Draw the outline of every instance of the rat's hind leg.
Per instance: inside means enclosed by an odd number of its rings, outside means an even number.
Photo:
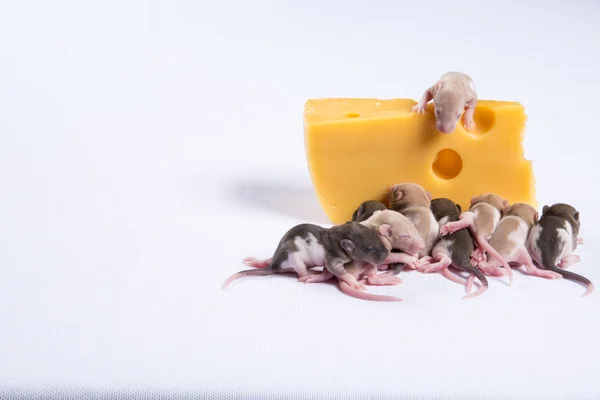
[[[461,229],[467,228],[473,224],[474,220],[474,215],[471,211],[466,211],[461,213],[458,221],[451,222],[447,223],[440,228],[440,235],[443,236],[453,233]]]
[[[575,254],[571,254],[562,258],[557,266],[563,269],[566,269],[575,264],[581,260],[580,256]]]
[[[273,258],[271,257],[267,259],[263,260],[261,260],[255,257],[247,257],[243,259],[243,263],[248,266],[250,266],[256,268],[267,268],[269,267],[271,263]]]
[[[444,251],[438,250],[432,253],[434,259],[439,261],[438,262],[429,264],[424,270],[424,273],[438,272],[448,267],[452,262],[451,258]]]
[[[540,269],[535,266],[530,256],[525,247],[521,247],[517,255],[517,261],[522,264],[523,264],[528,274],[534,276],[541,277],[549,279],[559,279],[563,277],[558,273],[551,271]]]
[[[282,266],[284,270],[290,267],[297,273],[299,281],[302,281],[308,277],[321,274],[316,271],[309,271],[303,259],[296,253],[291,253],[289,259],[283,262]]]

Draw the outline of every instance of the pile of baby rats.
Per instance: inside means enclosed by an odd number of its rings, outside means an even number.
[[[369,200],[361,204],[348,222],[328,228],[306,223],[295,226],[284,235],[271,258],[262,261],[250,256],[243,263],[254,268],[233,274],[223,285],[223,289],[233,280],[247,276],[264,276],[281,273],[295,273],[300,281],[306,283],[325,282],[335,277],[344,293],[360,299],[379,301],[403,301],[400,297],[376,295],[366,292],[366,285],[397,285],[403,282],[397,275],[406,268],[423,273],[439,273],[450,280],[465,286],[467,294],[463,298],[472,298],[485,292],[489,286],[486,276],[507,277],[509,287],[513,280],[512,268],[523,267],[527,274],[548,279],[566,278],[583,284],[587,289],[584,296],[594,291],[593,284],[586,278],[565,269],[580,261],[580,257],[572,252],[584,241],[579,237],[580,223],[579,212],[569,204],[559,203],[543,207],[541,217],[533,206],[523,203],[510,204],[500,196],[492,193],[485,193],[471,198],[469,210],[464,212],[459,205],[446,198],[435,198],[418,183],[399,183],[391,187],[387,195],[389,207],[379,201]],[[472,291],[476,277],[477,290]]]

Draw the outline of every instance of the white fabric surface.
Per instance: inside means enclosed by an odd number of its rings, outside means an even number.
[[[600,284],[598,121],[600,6],[599,2],[520,2],[438,1],[414,2],[316,1],[290,2],[120,1],[88,2],[59,0],[3,2],[0,14],[0,398],[262,398],[567,399],[600,399],[600,289],[582,299],[583,287],[570,281],[548,281],[516,272],[513,288],[496,278],[483,296],[462,301],[463,288],[440,277],[404,272],[402,286],[369,290],[403,296],[405,303],[371,303],[347,297],[331,284],[303,285],[288,277],[252,278],[235,282],[224,292],[220,284],[240,268],[243,256],[269,257],[283,232],[301,222],[328,224],[311,188],[304,152],[302,110],[305,99],[319,97],[418,97],[445,70],[466,70],[475,80],[481,98],[523,101],[529,118],[525,144],[527,157],[534,160],[540,202],[570,202],[581,210],[584,244],[578,252],[584,260],[572,269]]]

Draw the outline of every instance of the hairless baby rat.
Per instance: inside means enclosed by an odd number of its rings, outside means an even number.
[[[245,263],[259,269],[241,271],[233,275],[223,284],[224,288],[233,280],[246,276],[263,276],[289,272],[296,272],[301,282],[314,274],[308,272],[308,268],[324,266],[329,272],[355,289],[361,290],[365,287],[351,274],[344,268],[344,264],[355,259],[374,264],[381,264],[389,254],[389,250],[384,243],[380,234],[384,236],[391,234],[391,229],[389,225],[381,225],[378,232],[371,228],[356,222],[349,222],[329,228],[325,228],[312,224],[300,224],[290,229],[281,239],[272,257],[267,260],[259,260],[252,258],[245,259]]]
[[[417,257],[421,259],[429,255],[439,233],[439,225],[430,208],[432,196],[421,186],[415,183],[400,183],[391,187],[388,197],[390,208],[403,214],[414,226],[424,241],[425,247],[418,252]]]
[[[542,270],[536,267],[533,263],[531,257],[526,248],[526,243],[530,230],[539,219],[539,213],[530,205],[523,203],[515,203],[505,209],[501,220],[489,241],[489,245],[493,247],[500,255],[502,259],[516,267],[524,265],[528,273],[532,275],[552,279],[561,278],[561,275],[555,272]],[[501,262],[495,259],[488,262],[484,261],[478,262],[478,267],[486,273],[495,274],[495,270]]]
[[[413,111],[419,113],[425,113],[426,104],[433,99],[436,119],[436,129],[442,133],[448,134],[454,131],[459,120],[464,110],[464,125],[466,130],[470,130],[474,128],[475,124],[473,120],[473,116],[477,100],[477,96],[473,80],[467,74],[460,72],[449,72],[441,76],[441,77],[435,84],[426,90],[418,103],[413,107]]]
[[[372,216],[375,211],[386,210],[387,208],[382,202],[378,201],[369,200],[362,203],[352,215],[352,221],[362,222],[368,219]]]
[[[584,297],[594,290],[593,284],[587,278],[564,269],[580,261],[580,257],[573,253],[578,244],[583,244],[583,239],[579,237],[580,223],[579,211],[572,206],[564,203],[558,203],[551,206],[544,206],[542,210],[542,218],[534,225],[529,234],[526,245],[534,263],[541,268],[561,274],[564,278],[583,283],[587,288]]]
[[[476,268],[470,265],[470,257],[475,247],[473,238],[468,230],[462,229],[439,239],[431,251],[431,258],[437,262],[424,267],[417,268],[426,273],[446,270],[451,266],[457,269],[468,272],[479,279],[482,285],[476,292],[464,296],[463,299],[477,296],[483,293],[488,287],[488,282],[484,275]],[[445,198],[437,198],[432,200],[431,205],[431,209],[436,219],[440,225],[453,221],[457,221],[461,212],[461,205],[455,204],[452,200]]]
[[[509,206],[508,201],[495,194],[489,193],[485,193],[478,196],[472,196],[469,211],[460,213],[459,221],[449,222],[439,228],[442,236],[453,233],[460,229],[469,228],[478,246],[473,253],[471,260],[471,265],[475,265],[484,260],[486,252],[493,256],[506,269],[509,279],[509,285],[512,284],[513,275],[510,266],[488,242],[492,236],[502,216],[502,211]]]

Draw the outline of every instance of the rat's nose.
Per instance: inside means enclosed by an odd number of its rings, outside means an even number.
[[[388,251],[386,249],[385,251],[381,251],[379,254],[378,260],[375,261],[377,261],[376,264],[382,264],[384,262],[388,255]]]
[[[437,129],[438,131],[445,134],[449,134],[453,132],[454,131],[454,127],[451,126],[439,125],[438,124]]]

